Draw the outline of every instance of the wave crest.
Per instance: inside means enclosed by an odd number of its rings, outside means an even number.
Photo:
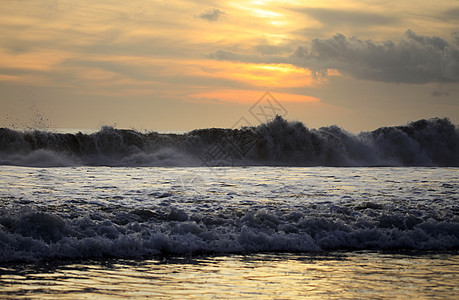
[[[183,134],[160,134],[156,132],[143,133],[133,130],[126,130],[105,126],[98,132],[91,134],[66,134],[35,130],[22,132],[6,128],[0,128],[0,164],[9,165],[36,166],[103,165],[114,166],[191,166],[256,165],[335,166],[373,166],[377,165],[404,166],[459,166],[459,129],[447,119],[437,118],[412,122],[404,126],[385,127],[369,132],[363,132],[357,135],[352,134],[335,125],[316,129],[308,129],[302,122],[288,121],[278,116],[269,122],[255,127],[246,127],[239,129],[223,129],[213,128],[196,130]]]

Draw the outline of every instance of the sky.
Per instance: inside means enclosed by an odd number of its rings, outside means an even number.
[[[266,92],[281,106],[285,119],[301,121],[311,129],[335,124],[351,132],[369,131],[382,126],[402,125],[421,118],[448,117],[454,124],[459,124],[459,0],[422,1],[414,0],[380,1],[189,1],[161,0],[155,1],[17,0],[0,2],[0,127],[99,128],[104,125],[141,130],[186,131],[198,128],[219,127],[228,128],[243,125],[257,125],[260,120],[250,113],[254,106],[261,105]]]

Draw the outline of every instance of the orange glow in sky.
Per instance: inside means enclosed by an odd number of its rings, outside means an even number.
[[[459,106],[457,102],[458,78],[454,51],[458,51],[458,5],[456,0],[441,0],[434,3],[418,0],[401,0],[390,4],[368,1],[232,1],[118,1],[25,0],[21,1],[1,1],[0,9],[0,127],[13,125],[4,120],[18,119],[24,122],[31,116],[25,113],[34,96],[35,106],[44,111],[54,127],[95,127],[106,121],[124,126],[142,126],[153,129],[193,129],[197,127],[224,126],[244,113],[252,102],[268,91],[292,106],[289,116],[304,121],[318,120],[311,126],[324,126],[335,123],[355,131],[422,118],[446,116],[459,123]],[[90,117],[78,118],[91,110]],[[175,121],[166,115],[174,113]],[[332,111],[346,112],[337,116]]]

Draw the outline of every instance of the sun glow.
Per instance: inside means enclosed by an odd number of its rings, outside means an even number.
[[[276,19],[272,21],[280,21],[277,19],[284,17],[284,14],[274,9],[276,7],[273,5],[269,5],[271,1],[252,1],[248,3],[235,2],[230,5],[246,13],[250,16],[254,16],[258,18],[267,19],[269,18]]]
[[[282,14],[275,12],[267,10],[261,9],[252,9],[252,11],[256,16],[264,18],[273,18],[277,17],[282,16]]]
[[[193,68],[196,75],[221,78],[225,78],[258,87],[261,87],[265,89],[276,88],[298,87],[303,86],[313,86],[314,84],[312,73],[309,69],[300,68],[287,64],[262,64],[244,63],[222,62],[215,63],[201,62],[201,67],[203,63],[206,67]]]

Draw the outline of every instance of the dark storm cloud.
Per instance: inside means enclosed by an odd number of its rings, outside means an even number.
[[[377,43],[370,40],[361,40],[355,37],[348,38],[341,34],[337,34],[330,38],[322,39],[316,38],[311,41],[309,50],[305,47],[299,47],[289,56],[263,55],[242,55],[226,51],[219,50],[210,56],[215,59],[259,63],[287,63],[297,66],[307,68],[318,74],[325,75],[329,69],[337,69],[342,73],[358,79],[385,82],[420,84],[435,82],[443,83],[452,82],[459,82],[459,48],[457,44],[435,36],[430,37],[418,35],[409,29],[404,38],[396,42],[390,40]]]
[[[377,81],[403,83],[415,83],[419,84],[431,82],[459,82],[459,51],[458,47],[439,37],[428,37],[418,35],[408,29],[404,38],[396,43],[389,41],[378,43],[368,40],[364,41],[356,38],[347,38],[340,34],[327,39],[313,39],[311,46],[311,52],[304,60],[304,66],[319,69],[337,69],[341,72],[359,79],[365,79]]]
[[[343,10],[323,8],[302,8],[300,9],[295,9],[295,11],[305,14],[311,17],[328,26],[344,25],[345,24],[355,26],[367,26],[382,25],[393,24],[397,22],[397,18],[391,16],[368,12],[348,10]]]
[[[226,14],[226,13],[218,9],[217,9],[213,8],[215,9],[210,9],[198,15],[199,18],[206,20],[211,22],[216,21],[222,16]]]

